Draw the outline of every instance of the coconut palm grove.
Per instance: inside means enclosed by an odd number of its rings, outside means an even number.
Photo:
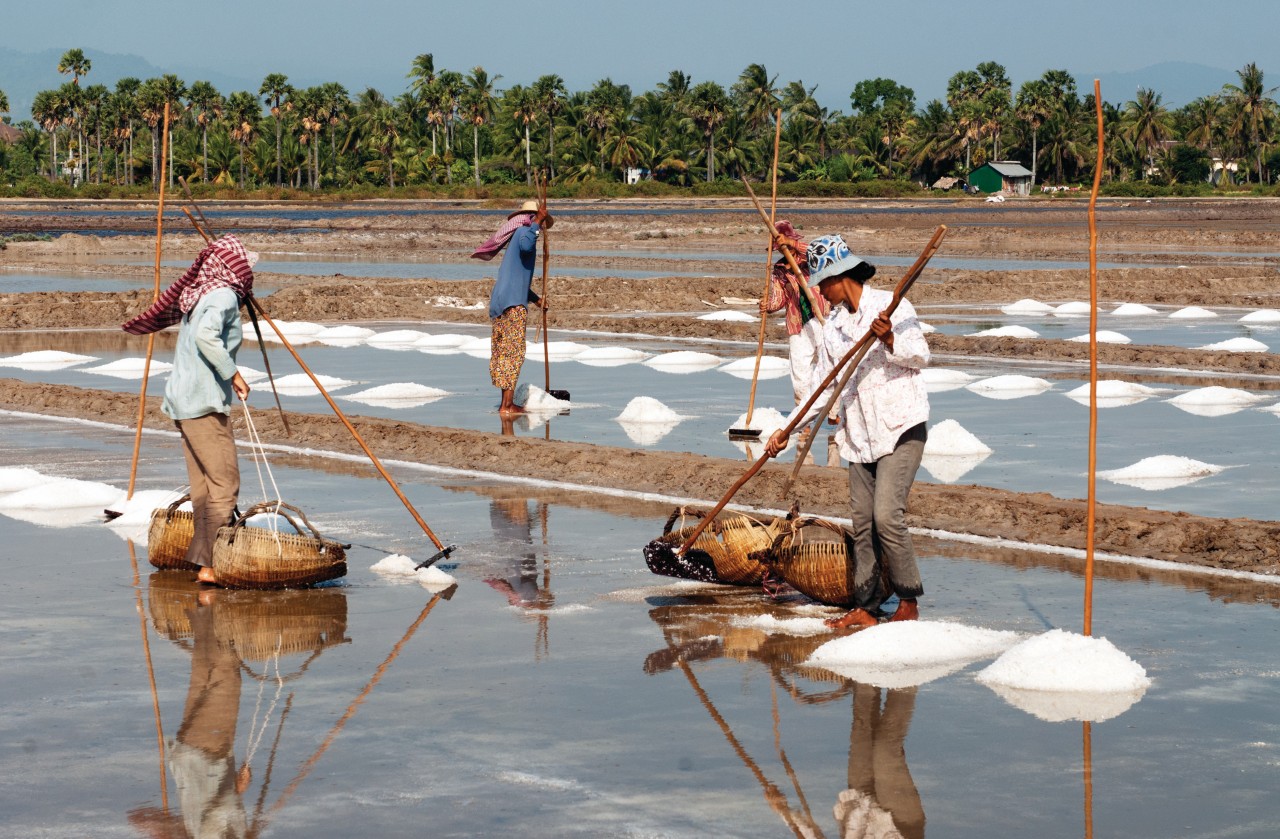
[[[559,195],[737,194],[739,177],[762,177],[772,160],[776,113],[781,112],[779,175],[785,195],[892,195],[919,193],[946,176],[961,179],[987,161],[1015,160],[1032,171],[1039,191],[1092,181],[1096,144],[1095,99],[1066,70],[1050,70],[1014,89],[1003,65],[988,61],[950,76],[945,101],[917,102],[913,90],[885,77],[852,82],[847,113],[822,107],[802,80],[781,81],[761,64],[748,65],[729,88],[674,70],[653,89],[638,93],[605,77],[588,90],[570,91],[559,75],[545,74],[530,84],[503,85],[503,76],[478,66],[466,71],[437,68],[430,53],[414,58],[400,92],[350,91],[337,82],[296,88],[282,72],[267,75],[257,90],[220,91],[207,81],[186,81],[171,74],[152,79],[122,78],[112,88],[94,83],[91,62],[81,49],[70,49],[55,68],[69,80],[35,95],[29,118],[9,114],[0,130],[0,196],[99,197],[139,195],[158,188],[163,154],[168,181],[182,177],[208,194],[282,198],[324,192],[348,198],[504,195],[545,176]],[[1256,63],[1237,70],[1238,80],[1176,109],[1165,106],[1158,91],[1139,88],[1129,101],[1104,101],[1106,192],[1117,195],[1214,194],[1223,191],[1274,194],[1280,170],[1280,110]],[[0,77],[0,114],[10,106]]]

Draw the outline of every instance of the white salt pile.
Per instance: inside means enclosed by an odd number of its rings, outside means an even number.
[[[747,313],[731,310],[723,310],[696,316],[698,320],[715,321],[742,322],[756,322],[758,318]]]
[[[675,412],[659,400],[646,396],[637,396],[630,401],[620,415],[615,418],[620,423],[645,423],[668,424],[676,423],[688,418]]]
[[[1150,491],[1169,489],[1187,485],[1209,476],[1217,474],[1228,468],[1180,456],[1160,455],[1145,458],[1129,466],[1120,469],[1099,471],[1097,476],[1112,482]]]
[[[1223,341],[1198,347],[1195,349],[1214,351],[1247,352],[1269,352],[1268,345],[1254,339],[1243,337],[1237,337]]]
[[[429,304],[444,307],[468,310],[479,310],[487,308],[487,304],[482,301],[478,301],[469,303],[461,298],[454,296],[441,295],[424,301]]]
[[[1071,301],[1059,305],[1053,309],[1053,313],[1058,316],[1071,316],[1086,315],[1090,313],[1092,308],[1090,303],[1081,301]]]
[[[969,384],[965,387],[975,393],[992,399],[1014,399],[1039,394],[1053,387],[1049,381],[1038,378],[1012,374],[986,378]]]
[[[1099,330],[1096,334],[1098,343],[1119,344],[1128,344],[1132,343],[1131,339],[1127,336],[1121,333],[1107,330]],[[1088,343],[1090,340],[1090,334],[1084,334],[1065,339],[1074,342]]]
[[[1266,398],[1241,389],[1216,386],[1210,386],[1189,391],[1172,398],[1168,401],[1178,406],[1197,405],[1220,405],[1247,406]]]
[[[920,320],[919,325],[922,333],[929,334],[936,333],[937,329],[931,325]]]
[[[273,320],[274,328],[264,320],[260,320],[261,337],[264,341],[280,343],[280,338],[276,331],[278,329],[291,344],[305,344],[314,342],[317,335],[326,328],[320,324],[301,321],[294,322],[279,320]],[[242,324],[243,331],[246,339],[251,339],[255,336],[252,320]]]
[[[728,429],[749,429],[761,431],[760,442],[767,442],[774,432],[786,426],[786,416],[772,408],[757,408],[752,412],[751,423],[747,424],[747,414],[743,413],[730,425]],[[795,444],[796,435],[792,434],[789,440],[789,447]]]
[[[1124,711],[1141,697],[1151,683],[1144,668],[1104,638],[1090,637],[1055,629],[1023,641],[1010,649],[977,675],[976,681],[990,687],[1025,692],[1041,692],[1059,694],[1032,706],[1048,713],[1027,709],[1038,716],[1059,721],[1070,719],[1104,720]],[[1094,703],[1088,702],[1089,694],[1119,694],[1129,701]],[[1084,713],[1061,713],[1068,708],[1061,704],[1064,699]]]
[[[1280,323],[1280,310],[1272,309],[1261,309],[1242,316],[1238,322],[1245,323],[1260,323],[1264,324],[1275,323]]]
[[[491,337],[483,336],[485,337],[472,337],[458,346],[457,350],[467,355],[477,358],[489,358],[491,355]]]
[[[386,349],[401,349],[414,346],[428,334],[418,330],[402,329],[374,334],[366,338],[365,343],[370,346]]]
[[[149,524],[153,512],[157,509],[164,508],[183,497],[183,493],[171,490],[145,490],[135,492],[132,498],[127,498],[123,495],[115,502],[106,506],[104,510],[119,514],[111,523],[120,525]],[[191,503],[187,501],[179,509],[191,510]]]
[[[237,369],[247,383],[252,383],[263,380],[267,378],[267,373],[248,367],[238,364]]]
[[[928,432],[928,438],[924,449],[925,453],[937,456],[968,456],[982,454],[989,454],[993,451],[974,435],[965,429],[955,419],[947,419],[932,426]]]
[[[415,347],[426,350],[439,349],[456,349],[466,342],[471,341],[473,336],[454,333],[442,333],[440,334],[425,334],[414,343]]]
[[[122,379],[141,380],[146,364],[146,358],[125,358],[96,367],[88,368],[82,368],[81,372],[103,375]],[[149,376],[165,373],[172,370],[173,364],[157,361],[153,359],[147,371]]]
[[[434,566],[419,570],[415,570],[416,563],[411,558],[397,554],[386,557],[371,566],[371,570],[389,581],[401,583],[416,581],[425,588],[433,592],[441,591],[456,584],[456,579],[442,570]]]
[[[316,394],[319,392],[310,378],[304,373],[298,373],[276,379],[276,388],[281,394],[300,396]],[[316,378],[326,391],[331,392],[355,384],[355,381],[324,375],[317,375]]]
[[[352,401],[370,405],[391,408],[403,408],[418,407],[437,401],[450,393],[441,389],[415,383],[392,383],[374,387],[352,394],[346,394],[343,398]]]
[[[924,454],[921,460],[921,465],[930,475],[935,480],[942,483],[953,483],[959,480],[991,456],[989,452],[978,454],[960,456],[938,455]]]
[[[321,340],[334,340],[363,339],[370,337],[376,334],[375,330],[351,325],[342,325],[321,329],[315,336]]]
[[[810,636],[831,634],[832,629],[826,625],[823,619],[815,617],[778,618],[770,614],[763,614],[748,618],[736,618],[732,621],[734,625],[762,630],[769,634],[778,634],[796,636]]]
[[[1141,304],[1133,303],[1124,303],[1119,306],[1109,314],[1119,316],[1146,316],[1158,314],[1157,310],[1151,307]]]
[[[1001,311],[1006,314],[1043,314],[1053,311],[1054,307],[1048,304],[1032,299],[1022,299],[1011,304],[1001,307]]]
[[[103,483],[66,478],[52,478],[46,481],[0,496],[0,509],[9,510],[29,509],[94,508],[100,514],[103,509],[120,502],[125,494],[123,490]]]
[[[962,387],[972,381],[975,377],[962,371],[952,369],[928,367],[922,370],[921,375],[927,391],[931,393],[950,391]]]
[[[789,375],[790,365],[788,359],[766,355],[760,358],[759,379],[770,379]],[[719,368],[719,370],[737,378],[751,379],[755,368],[755,357],[751,356],[733,361]]]
[[[572,360],[591,366],[607,367],[618,366],[642,361],[649,356],[645,352],[625,347],[611,346],[587,348],[574,356]]]
[[[967,337],[1010,337],[1024,339],[1029,339],[1041,337],[1037,332],[1027,327],[1016,325],[1001,326],[1003,327],[992,328],[973,333],[969,333]]]
[[[1219,316],[1215,313],[1202,307],[1192,306],[1180,309],[1170,314],[1168,317],[1174,319],[1191,319],[1214,318]]]
[[[518,385],[513,400],[527,411],[541,413],[557,413],[572,407],[571,402],[556,398],[537,386],[529,383]]]
[[[1099,407],[1117,407],[1139,403],[1162,392],[1161,390],[1122,380],[1100,380],[1097,384],[1097,398]],[[1064,395],[1077,402],[1088,405],[1090,397],[1090,385],[1086,383],[1075,388]]]
[[[1280,414],[1280,402],[1273,405],[1261,408],[1259,409],[1266,411],[1274,413]]]
[[[551,341],[546,344],[530,342],[527,343],[527,358],[536,361],[541,360],[545,357],[551,361],[563,361],[573,359],[590,348],[586,345],[569,341]]]
[[[1016,644],[1020,637],[1017,633],[965,626],[961,624],[936,621],[910,621],[881,624],[823,644],[806,660],[805,664],[829,670],[847,678],[887,688],[916,686],[946,676],[974,662],[998,655]]]
[[[83,355],[51,350],[27,352],[16,356],[0,358],[0,367],[8,367],[33,371],[42,370],[58,370],[98,360],[98,357]]]
[[[713,354],[691,351],[675,351],[657,355],[643,362],[644,365],[660,371],[683,374],[711,369],[722,363],[723,359]]]

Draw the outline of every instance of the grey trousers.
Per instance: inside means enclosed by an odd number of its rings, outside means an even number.
[[[229,416],[216,412],[198,418],[176,421],[182,440],[188,473],[194,518],[194,535],[186,555],[188,561],[201,566],[211,566],[213,545],[219,528],[229,523],[237,498],[240,485],[238,462]]]
[[[927,434],[926,424],[922,423],[903,432],[892,452],[872,463],[850,463],[849,474],[852,534],[855,551],[855,591],[863,608],[872,608],[892,592],[902,599],[914,599],[923,594],[922,583],[905,517],[908,495],[921,461]],[[880,593],[881,571],[883,567],[890,591]]]

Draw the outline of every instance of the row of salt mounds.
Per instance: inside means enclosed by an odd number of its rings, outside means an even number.
[[[1184,486],[1223,471],[1226,467],[1211,464],[1180,456],[1160,455],[1146,458],[1124,468],[1098,472],[1098,476],[1112,482],[1150,491],[1169,489]]]
[[[545,344],[536,342],[527,342],[526,349],[526,357],[535,361],[545,359],[552,361],[565,361],[573,359],[591,347],[580,343],[569,341],[550,341]]]
[[[958,480],[989,457],[994,451],[953,419],[946,419],[929,429],[921,464],[935,479],[945,483],[951,483]]]
[[[275,380],[275,386],[277,391],[282,394],[294,396],[308,396],[320,393],[311,379],[306,373],[296,373]],[[356,383],[355,381],[324,375],[316,375],[316,379],[326,391],[333,391],[344,388]]]
[[[449,391],[415,383],[393,383],[373,387],[341,398],[371,406],[398,409],[418,407],[429,404],[449,395]]]
[[[605,346],[586,349],[573,357],[574,361],[591,366],[602,367],[612,367],[641,362],[647,358],[649,354],[642,351],[630,348],[617,346]]]
[[[784,358],[766,355],[760,358],[759,379],[769,379],[778,378],[790,373],[790,362]],[[756,360],[754,355],[731,362],[719,368],[720,371],[740,379],[752,379],[755,370]]]
[[[555,414],[573,407],[569,401],[556,398],[544,390],[530,383],[525,383],[518,386],[513,398],[515,403],[523,407],[526,411],[536,413],[550,413]]]
[[[428,590],[434,593],[445,590],[456,584],[456,579],[436,566],[415,570],[416,562],[404,555],[394,554],[384,558],[370,567],[372,571],[390,582],[399,583],[417,582]]]
[[[721,310],[697,316],[697,320],[712,321],[743,322],[757,322],[758,318],[750,314],[733,310]]]
[[[1167,316],[1172,319],[1201,319],[1214,318],[1218,317],[1217,313],[1201,307],[1195,306],[1190,306],[1178,310]]]
[[[1196,347],[1196,350],[1242,352],[1269,352],[1269,346],[1254,339],[1243,337],[1238,337],[1207,345]]]
[[[1012,705],[1042,719],[1055,722],[1078,720],[1099,722],[1118,716],[1143,697],[1151,682],[1144,668],[1104,638],[1089,637],[1055,629],[1021,642],[1007,651],[977,675],[976,680],[990,688]]]
[[[968,337],[1009,337],[1023,339],[1031,339],[1040,337],[1039,333],[1027,327],[1016,325],[1008,325],[989,329],[973,333],[968,333]]]
[[[1098,343],[1119,344],[1129,344],[1133,342],[1129,337],[1121,333],[1107,330],[1099,330],[1096,334]],[[1065,339],[1066,341],[1086,343],[1090,341],[1091,336],[1087,334],[1080,335]]]
[[[1245,323],[1260,323],[1265,324],[1280,323],[1280,310],[1272,309],[1261,309],[1247,314],[1241,317],[1238,322]]]
[[[633,398],[615,419],[622,427],[628,438],[638,445],[646,446],[655,444],[668,434],[682,421],[689,418],[676,412],[657,399],[646,396],[638,396]]]
[[[713,354],[684,350],[663,353],[650,358],[643,362],[645,366],[665,372],[684,374],[708,370],[718,366],[723,363],[723,359]]]
[[[1163,390],[1121,380],[1100,380],[1097,384],[1098,408],[1117,407],[1137,404],[1163,392]],[[1066,396],[1074,401],[1087,405],[1090,400],[1090,386],[1087,382],[1066,393]]]
[[[967,389],[984,397],[1001,400],[1015,399],[1039,394],[1052,388],[1053,384],[1044,379],[1020,375],[1001,375],[980,380],[966,385]]]
[[[19,355],[0,359],[0,366],[33,371],[47,371],[58,370],[99,360],[96,356],[81,355],[53,350],[44,350],[23,353]]]
[[[148,376],[153,376],[171,371],[173,367],[171,363],[157,361],[153,359],[148,368],[146,359],[142,357],[120,359],[101,366],[89,368],[81,368],[80,372],[102,375],[128,380],[141,380],[145,369]]]
[[[1184,411],[1200,416],[1211,417],[1223,416],[1238,412],[1266,398],[1241,389],[1218,386],[1210,386],[1188,391],[1172,398],[1167,401]]]
[[[1142,304],[1134,303],[1124,303],[1119,306],[1109,314],[1119,316],[1149,316],[1158,314],[1158,310]]]
[[[1022,638],[1018,633],[967,626],[962,624],[938,621],[908,621],[882,624],[825,643],[812,653],[804,664],[831,671],[846,678],[888,689],[918,686],[954,673],[975,662],[994,657],[1014,646]]]
[[[926,390],[931,393],[948,391],[960,388],[973,381],[976,377],[959,370],[935,367],[926,367],[920,371]]]

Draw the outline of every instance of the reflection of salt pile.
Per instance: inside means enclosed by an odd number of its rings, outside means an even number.
[[[431,592],[438,592],[448,588],[456,583],[456,579],[447,573],[434,566],[414,571],[416,562],[406,556],[395,554],[388,556],[371,566],[371,570],[378,574],[388,581],[400,583],[416,581]]]
[[[527,342],[526,357],[533,360],[541,360],[545,358],[550,361],[562,361],[572,359],[588,349],[587,345],[569,341],[550,341],[545,346],[541,343]]]
[[[1238,412],[1265,398],[1240,389],[1217,386],[1210,386],[1186,392],[1168,400],[1172,404],[1182,410],[1199,416],[1212,417],[1223,416]]]
[[[1133,303],[1126,303],[1120,305],[1109,314],[1119,316],[1145,316],[1158,314],[1157,310],[1151,307],[1141,304]]]
[[[342,397],[348,400],[365,404],[390,408],[403,408],[418,407],[436,401],[445,396],[450,395],[448,391],[415,383],[393,383],[374,387]]]
[[[317,394],[318,390],[307,374],[299,373],[283,377],[276,380],[276,390],[282,394],[298,396]],[[327,392],[343,388],[355,383],[354,381],[323,375],[317,375],[316,378]]]
[[[13,518],[47,526],[62,527],[102,520],[104,508],[120,502],[125,492],[112,486],[95,482],[64,478],[50,478],[44,481],[0,496],[0,513]],[[10,480],[31,480],[30,476],[10,473]]]
[[[1027,327],[1015,325],[1001,326],[1003,327],[992,328],[973,333],[969,333],[967,337],[1010,337],[1024,339],[1039,338],[1039,333]]]
[[[935,479],[947,483],[954,482],[981,463],[991,454],[992,450],[953,419],[947,419],[930,428],[922,459],[921,464]]]
[[[1128,344],[1133,343],[1129,337],[1117,332],[1106,330],[1099,330],[1096,334],[1098,343],[1119,344]],[[1090,341],[1090,334],[1083,334],[1065,339],[1066,341],[1086,343]]]
[[[1237,337],[1223,341],[1198,347],[1195,349],[1213,351],[1248,352],[1269,352],[1268,345],[1254,339],[1243,337]]]
[[[8,367],[27,370],[57,370],[98,360],[97,357],[50,350],[28,352],[15,356],[0,358],[0,367]]]
[[[125,358],[96,367],[90,368],[82,368],[80,372],[102,375],[123,379],[138,380],[142,378],[146,364],[146,358]],[[147,375],[152,376],[170,371],[174,365],[164,362],[157,361],[153,359],[147,369]]]
[[[1215,318],[1219,315],[1202,307],[1192,306],[1180,309],[1167,316],[1172,319],[1192,319]]]
[[[624,365],[643,361],[648,355],[642,351],[624,347],[613,347],[607,346],[586,349],[574,356],[572,360],[591,366],[608,367]]]
[[[1054,310],[1052,306],[1033,299],[1023,299],[1011,304],[1001,307],[1001,311],[1006,314],[1043,314]]]
[[[1061,304],[1053,309],[1054,316],[1065,316],[1070,317],[1088,314],[1093,310],[1090,303],[1078,301],[1072,301]]]
[[[760,358],[759,379],[766,379],[777,378],[789,374],[790,364],[788,360],[783,358],[766,355]],[[755,357],[748,357],[733,361],[719,368],[720,371],[735,377],[745,379],[751,379],[755,368]]]
[[[747,322],[756,322],[758,318],[747,313],[731,310],[722,310],[698,316],[696,319],[710,321]]]
[[[1144,668],[1104,638],[1088,637],[1055,629],[1019,643],[978,674],[975,680],[992,688],[1010,703],[1039,717],[1050,721],[1083,720],[1100,721],[1117,716],[1141,698],[1151,683]]]
[[[1097,398],[1099,407],[1115,407],[1136,404],[1162,392],[1161,390],[1122,380],[1100,380],[1097,384]],[[1087,405],[1090,398],[1090,386],[1086,383],[1066,393],[1067,398]]]
[[[428,334],[417,330],[403,329],[374,334],[366,338],[365,343],[370,346],[382,349],[402,350],[415,347],[419,341]]]
[[[1017,643],[1020,636],[1015,632],[993,630],[937,621],[912,621],[881,624],[823,644],[804,663],[829,670],[847,678],[886,688],[896,688],[920,685],[957,671],[974,662],[998,655]]]
[[[972,381],[975,377],[962,371],[945,368],[930,368],[922,369],[921,375],[927,391],[931,393],[938,392],[943,392],[960,388]]]
[[[985,397],[999,400],[1016,399],[1041,393],[1051,388],[1053,384],[1043,379],[1019,375],[1001,375],[980,380],[965,386],[971,391]]]
[[[1265,324],[1276,323],[1280,323],[1280,310],[1272,309],[1262,309],[1247,314],[1241,317],[1238,322],[1245,323],[1260,323]]]
[[[1098,476],[1112,482],[1150,491],[1174,488],[1187,485],[1222,471],[1227,468],[1180,456],[1160,455],[1145,458],[1127,467],[1098,472]]]
[[[657,355],[643,362],[644,365],[665,372],[684,374],[710,369],[719,365],[723,360],[718,356],[707,353],[691,351],[675,351]]]
[[[518,387],[514,395],[514,401],[527,411],[541,413],[549,413],[553,414],[573,407],[569,401],[556,398],[537,386],[526,382]]]
[[[659,400],[646,396],[637,396],[630,401],[620,415],[615,418],[629,438],[638,445],[652,445],[658,442],[687,417],[675,412]]]

